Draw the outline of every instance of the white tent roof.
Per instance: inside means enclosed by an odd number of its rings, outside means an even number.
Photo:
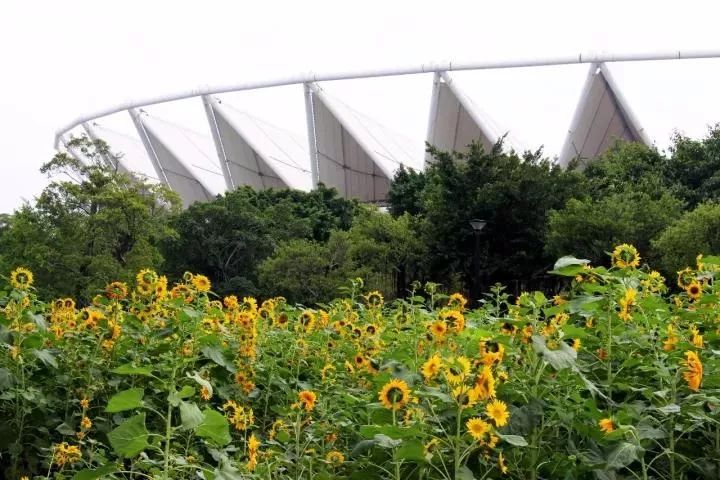
[[[428,126],[427,143],[444,151],[452,151],[465,152],[472,141],[478,140],[486,151],[490,151],[494,145],[509,129],[501,127],[488,116],[453,80],[452,76],[446,71],[435,76],[431,100],[430,115]],[[514,136],[508,134],[505,146],[520,150],[515,141]],[[426,154],[426,162],[432,161],[431,155]]]
[[[565,143],[559,157],[559,163],[564,166],[574,159],[592,159],[603,153],[618,140],[637,141],[649,144],[649,139],[615,82],[605,64],[591,64]]]
[[[326,92],[318,84],[309,84],[312,94],[312,115],[314,126],[319,181],[335,188],[345,197],[377,202],[386,200],[390,180],[401,165],[416,169],[421,168],[421,159],[414,158],[412,154],[412,145],[405,139],[365,116]]]
[[[139,139],[99,124],[95,121],[84,125],[87,132],[91,139],[102,139],[108,144],[111,152],[115,155],[119,156],[118,169],[124,172],[139,175],[151,182],[158,182],[159,178],[158,174],[149,159],[141,141]]]
[[[301,139],[289,132],[245,112],[236,109],[225,102],[211,97],[203,97],[209,122],[213,131],[217,153],[227,182],[230,187],[249,185],[255,188],[293,188],[308,192],[312,187],[310,161],[309,154]]]
[[[150,116],[143,112],[132,110],[131,114],[149,155],[160,171],[160,179],[180,195],[184,205],[188,206],[196,201],[207,201],[224,192],[224,181],[218,165],[212,157],[212,142],[206,137],[174,124]]]

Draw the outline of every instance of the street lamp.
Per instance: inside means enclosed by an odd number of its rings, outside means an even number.
[[[476,235],[485,227],[487,223],[485,220],[477,219],[473,219],[469,222],[473,230]]]
[[[472,228],[475,240],[474,244],[473,259],[473,270],[471,280],[471,289],[470,296],[472,300],[478,300],[480,293],[480,284],[479,279],[480,261],[479,257],[480,245],[480,234],[483,229],[487,225],[487,221],[480,219],[471,219],[469,222]]]

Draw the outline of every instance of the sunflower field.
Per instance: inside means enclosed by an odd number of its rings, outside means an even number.
[[[476,309],[460,294],[444,294],[438,284],[414,285],[408,298],[387,303],[378,292],[366,292],[360,279],[351,282],[341,298],[313,309],[289,304],[282,298],[216,297],[206,276],[187,273],[176,284],[150,270],[139,271],[134,285],[112,282],[85,307],[68,298],[46,301],[35,294],[32,271],[17,267],[0,297],[0,477],[8,479],[205,479],[209,480],[284,479],[666,479],[720,478],[720,291],[713,281],[720,270],[720,257],[701,257],[670,282],[643,264],[631,245],[619,245],[612,254],[612,267],[597,267],[571,256],[558,260],[552,273],[565,278],[567,289],[553,298],[534,291],[512,298],[498,285]]]

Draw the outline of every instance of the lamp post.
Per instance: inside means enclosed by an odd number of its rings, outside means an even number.
[[[472,300],[477,300],[480,293],[480,283],[479,279],[480,261],[479,255],[480,247],[480,236],[481,232],[487,224],[486,220],[478,219],[473,219],[468,222],[472,228],[474,236],[473,266],[470,296]]]

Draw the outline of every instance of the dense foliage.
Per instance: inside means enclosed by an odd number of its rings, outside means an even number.
[[[34,271],[40,292],[48,296],[74,296],[86,302],[112,279],[130,280],[141,267],[160,267],[163,260],[159,243],[173,233],[168,223],[170,215],[179,210],[179,198],[168,189],[156,184],[151,184],[118,171],[113,166],[116,158],[105,143],[82,138],[73,140],[69,147],[82,151],[88,163],[84,164],[64,153],[60,153],[42,167],[42,171],[56,177],[32,205],[26,205],[10,216],[6,217],[0,226],[0,266],[6,270],[18,263],[30,266]]]
[[[140,271],[133,285],[112,283],[84,309],[68,297],[47,303],[34,292],[32,272],[19,267],[9,276],[13,288],[2,290],[0,321],[0,450],[3,478],[106,479],[384,479],[467,480],[488,478],[643,479],[719,478],[720,472],[720,338],[716,276],[720,270],[720,257],[705,257],[679,275],[680,294],[670,295],[661,274],[642,267],[635,247],[623,244],[614,250],[610,269],[567,256],[555,263],[554,274],[570,279],[568,292],[551,299],[540,292],[525,293],[512,300],[498,287],[480,308],[469,310],[462,295],[441,295],[433,283],[406,299],[386,304],[378,292],[363,293],[356,281],[346,296],[318,309],[297,308],[278,297],[259,303],[252,297],[215,299],[208,278],[188,273],[174,286],[151,270]]]
[[[543,157],[540,151],[521,155],[503,152],[502,143],[498,143],[492,151],[486,152],[477,144],[473,144],[468,154],[441,152],[429,149],[435,160],[421,173],[411,173],[401,170],[395,178],[389,197],[393,214],[410,213],[417,217],[417,234],[427,246],[429,253],[425,260],[427,276],[433,279],[458,280],[456,285],[447,285],[456,288],[466,287],[473,276],[485,278],[485,286],[495,283],[521,279],[525,281],[546,273],[553,260],[544,251],[547,217],[551,210],[562,208],[566,200],[578,196],[582,178],[578,173],[564,171]],[[481,245],[482,259],[480,268],[474,269],[471,261],[475,246],[474,234],[469,222],[476,218],[487,220],[487,225],[481,233]]]

